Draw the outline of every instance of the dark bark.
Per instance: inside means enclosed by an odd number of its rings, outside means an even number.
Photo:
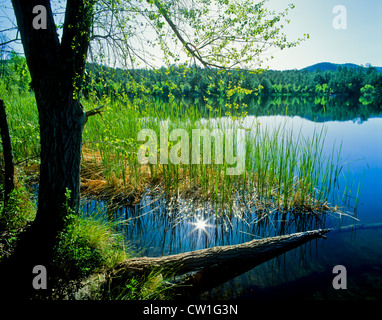
[[[89,36],[93,10],[93,0],[83,1],[68,0],[66,10],[62,41],[60,45],[49,0],[12,0],[13,5],[28,65],[32,79],[32,86],[34,90],[39,114],[39,118],[41,142],[41,162],[40,171],[39,204],[36,222],[44,221],[58,225],[62,224],[64,210],[62,205],[66,202],[65,195],[66,189],[71,189],[70,207],[75,208],[79,202],[80,160],[83,127],[86,121],[86,116],[79,100],[89,43]],[[34,29],[32,23],[34,17],[32,10],[35,5],[44,5],[47,10],[47,29]]]
[[[80,82],[75,78],[82,79],[82,74],[85,63],[82,50],[87,50],[87,43],[81,43],[82,38],[70,41],[70,36],[76,38],[76,33],[68,35],[66,23],[76,24],[74,19],[66,21],[64,30],[65,44],[60,45],[49,1],[31,0],[12,0],[13,5],[28,65],[32,79],[32,86],[35,92],[35,96],[39,114],[39,119],[41,143],[41,156],[39,198],[39,204],[36,222],[47,219],[58,225],[62,222],[63,205],[65,201],[65,192],[67,188],[72,191],[69,203],[74,209],[79,200],[79,174],[80,152],[82,137],[82,132],[85,121],[85,114],[76,96],[80,90]],[[35,5],[44,5],[47,10],[47,29],[34,29],[32,22],[34,17],[32,10]],[[72,3],[83,3],[83,1],[67,1],[68,8],[73,7]],[[85,48],[80,50],[81,45]],[[85,35],[87,30],[83,30]]]
[[[86,118],[84,113],[77,100],[73,100],[73,95],[68,83],[61,78],[44,88],[39,88],[35,83],[35,92],[39,113],[41,149],[40,179],[39,183],[38,206],[36,217],[31,227],[21,236],[14,253],[10,259],[7,274],[10,275],[12,289],[18,288],[15,296],[33,293],[31,282],[33,278],[32,270],[35,265],[44,265],[50,272],[50,266],[53,259],[53,249],[57,242],[59,233],[64,226],[67,213],[66,202],[72,208],[76,208],[79,202],[80,192],[80,168],[82,137],[82,133]],[[68,200],[65,195],[67,189],[71,190],[71,196]]]
[[[11,141],[8,124],[5,107],[3,100],[0,100],[0,128],[3,148],[4,164],[4,208],[5,208],[9,199],[10,194],[14,189],[15,184],[14,183],[14,169],[12,148]]]
[[[80,195],[80,166],[83,129],[86,121],[86,116],[78,98],[81,89],[87,54],[92,13],[93,1],[84,1],[68,0],[62,41],[60,45],[49,0],[12,0],[14,10],[32,80],[39,116],[41,151],[40,177],[37,214],[32,226],[21,236],[14,253],[4,267],[3,273],[8,274],[8,291],[18,297],[23,294],[27,296],[33,293],[32,282],[33,277],[32,270],[35,265],[44,265],[48,270],[48,276],[53,256],[53,249],[57,242],[58,235],[64,226],[67,213],[67,204],[71,209],[76,209],[79,203]],[[32,12],[35,5],[43,5],[47,10],[47,29],[34,29],[32,21],[35,16]],[[65,197],[67,189],[71,191],[70,200]]]

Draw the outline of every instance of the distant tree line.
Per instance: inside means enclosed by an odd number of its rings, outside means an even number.
[[[161,98],[176,97],[225,97],[245,95],[256,96],[260,94],[273,95],[343,95],[351,97],[363,97],[367,100],[382,95],[382,74],[373,67],[365,68],[361,66],[357,69],[339,66],[336,71],[322,71],[318,69],[314,72],[303,70],[276,71],[272,70],[263,71],[227,70],[210,70],[198,67],[173,66],[166,68],[162,67],[158,70],[148,70],[144,69],[132,70],[125,70],[117,68],[111,68],[94,64],[88,64],[87,69],[85,94],[95,93],[99,96],[106,94],[116,95],[124,93],[132,97],[138,94],[146,94]]]
[[[97,64],[89,63],[86,69],[86,80],[83,92],[86,98],[92,95],[100,98],[105,95],[115,98],[122,94],[132,98],[137,96],[146,95],[163,99],[184,97],[189,98],[220,98],[224,99],[232,97],[239,98],[245,97],[250,98],[260,95],[283,96],[293,95],[314,96],[335,96],[339,95],[358,99],[364,104],[382,100],[382,73],[373,67],[366,67],[353,68],[339,66],[336,71],[322,71],[318,69],[313,72],[306,70],[267,71],[257,70],[253,71],[241,70],[211,70],[198,67],[172,66],[155,70],[140,69],[132,70],[102,66]],[[30,77],[25,58],[13,54],[10,59],[1,61],[0,75],[6,87],[18,88],[18,90],[30,90]]]

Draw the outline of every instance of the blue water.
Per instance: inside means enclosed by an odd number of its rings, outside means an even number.
[[[337,151],[341,145],[341,161],[343,165],[338,184],[337,198],[333,199],[334,203],[343,209],[351,218],[334,214],[318,218],[291,219],[285,224],[280,223],[281,217],[270,216],[254,224],[254,217],[239,210],[238,216],[230,220],[215,218],[214,206],[204,206],[185,200],[170,202],[161,195],[161,190],[144,197],[139,205],[132,207],[124,207],[112,213],[115,217],[125,221],[120,224],[121,231],[126,234],[132,245],[142,255],[157,256],[189,251],[213,246],[240,243],[259,237],[265,237],[279,233],[284,233],[351,224],[371,224],[382,223],[382,115],[364,120],[356,119],[345,121],[329,121],[315,122],[301,117],[269,116],[256,118],[262,126],[267,127],[283,123],[305,137],[311,136],[313,131],[325,127],[326,131],[325,153],[329,156],[332,152],[334,143]],[[376,228],[342,232],[332,232],[327,234],[327,239],[314,241],[257,267],[200,296],[204,299],[324,299],[382,299],[382,228]],[[347,289],[337,290],[333,288],[332,281],[335,276],[332,271],[335,265],[343,265],[347,271]],[[88,214],[98,206],[101,211],[108,211],[104,202],[92,202],[83,208]],[[356,212],[352,211],[358,189],[361,193]],[[346,197],[342,196],[346,188]],[[250,116],[244,121],[251,121]],[[205,228],[198,228],[201,224]]]
[[[328,233],[327,240],[319,240],[306,246],[306,249],[298,249],[270,262],[258,267],[228,283],[204,295],[205,299],[209,297],[251,299],[321,299],[327,300],[346,299],[358,300],[363,299],[382,299],[382,229],[377,229],[362,229],[351,232],[340,232]],[[362,122],[358,119],[350,121],[329,121],[317,124],[299,117],[294,117],[288,120],[296,127],[303,126],[303,135],[309,135],[315,126],[325,126],[327,130],[326,142],[328,154],[333,143],[342,143],[342,157],[345,164],[340,184],[343,189],[350,180],[354,181],[353,192],[357,192],[357,184],[361,181],[363,186],[356,215],[359,224],[373,224],[382,222],[382,117],[374,117]],[[342,265],[346,268],[347,289],[337,290],[333,288],[332,282],[335,275],[332,271],[335,265]],[[276,120],[267,118],[262,120],[271,121]]]
[[[270,299],[302,299],[312,300],[320,299],[327,300],[348,299],[352,300],[367,299],[382,299],[382,228],[375,229],[357,229],[353,232],[336,232],[328,233],[327,240],[319,240],[311,243],[304,247],[287,253],[281,257],[264,264],[203,295],[204,298]],[[308,136],[312,131],[314,127],[323,126],[327,128],[326,142],[327,148],[326,152],[330,154],[332,143],[342,143],[342,156],[344,167],[339,184],[344,189],[346,184],[353,183],[353,197],[357,191],[357,186],[361,181],[362,191],[356,213],[357,224],[373,224],[382,223],[382,117],[374,117],[362,122],[357,119],[350,121],[330,121],[319,123],[314,123],[299,117],[288,118],[289,125],[298,128],[302,126],[303,135]],[[343,265],[346,269],[347,289],[334,290],[332,283],[335,276],[332,271],[335,265]],[[280,121],[284,121],[283,116],[259,118],[264,123],[274,123]]]

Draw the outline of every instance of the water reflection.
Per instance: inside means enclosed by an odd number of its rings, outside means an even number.
[[[382,101],[379,99],[361,103],[357,97],[341,96],[342,95],[332,96],[323,96],[301,95],[297,96],[291,95],[260,95],[256,98],[232,98],[241,106],[245,105],[245,108],[238,110],[238,112],[246,111],[248,115],[261,116],[272,116],[279,115],[298,116],[302,118],[316,122],[335,121],[352,121],[360,124],[370,118],[379,117],[382,112]],[[194,100],[187,99],[183,99],[182,102],[185,106],[196,105],[203,113],[205,103],[222,109],[221,115],[224,115],[226,111],[232,111],[225,108],[227,100],[223,99],[217,100],[214,98],[209,98],[205,100],[198,99]]]
[[[83,203],[83,215],[92,215],[97,212],[120,221],[119,228],[124,233],[140,255],[155,256],[167,255],[220,245],[237,244],[255,239],[327,227],[337,227],[357,223],[369,223],[382,222],[382,128],[381,105],[354,105],[350,103],[331,100],[316,104],[294,103],[281,102],[277,107],[277,101],[270,100],[260,110],[258,101],[248,104],[249,113],[257,115],[257,119],[264,127],[275,125],[281,121],[289,120],[287,125],[301,130],[303,136],[311,135],[314,127],[327,126],[326,144],[328,148],[323,151],[330,155],[334,143],[342,142],[342,154],[345,165],[341,175],[338,180],[338,188],[345,189],[353,185],[352,194],[344,192],[346,196],[333,199],[333,203],[342,206],[346,203],[351,207],[356,196],[358,182],[363,180],[363,190],[358,209],[356,220],[349,216],[336,213],[316,214],[294,214],[290,212],[280,212],[271,208],[261,211],[247,203],[234,202],[232,214],[225,214],[218,211],[214,203],[203,203],[186,199],[166,197],[160,190],[149,190],[142,198],[141,202],[134,206],[115,207],[114,204],[101,201],[87,201]],[[366,279],[364,273],[382,276],[381,233],[379,228],[370,232],[362,231],[355,233],[348,232],[328,234],[328,240],[311,243],[251,270],[225,284],[203,294],[201,298],[256,298],[287,297],[334,298],[340,295],[331,291],[331,269],[334,265],[342,264],[354,271],[351,278],[359,283],[355,291],[348,290],[349,294],[357,296],[361,294],[360,284],[367,280],[371,290],[378,290],[378,282],[369,284],[374,278]],[[280,114],[281,107],[283,116],[268,116],[272,113]],[[376,270],[369,273],[371,265]],[[363,279],[358,277],[357,272],[363,275]],[[286,104],[288,117],[285,116]]]
[[[340,223],[344,224],[344,217],[337,213],[323,215],[310,213],[302,214],[264,210],[260,211],[250,206],[236,206],[230,215],[219,213],[214,203],[204,203],[182,199],[168,199],[162,194],[146,193],[138,205],[121,207],[111,212],[106,209],[108,205],[101,201],[88,201],[83,204],[83,214],[92,214],[96,212],[106,215],[115,220],[120,221],[119,231],[123,232],[134,246],[140,255],[151,256],[159,256],[191,251],[219,245],[226,245],[243,243],[258,238],[264,238],[320,228],[324,228],[329,225],[338,227]],[[349,223],[354,223],[354,219],[349,218]]]

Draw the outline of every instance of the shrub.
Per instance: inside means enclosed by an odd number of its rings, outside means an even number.
[[[57,269],[60,276],[71,279],[82,278],[87,276],[96,271],[98,271],[104,267],[110,267],[127,258],[122,237],[115,234],[112,229],[111,224],[105,220],[93,218],[82,218],[73,214],[67,218],[67,226],[61,233],[58,245],[56,249],[56,256],[54,264]]]
[[[13,233],[19,232],[28,222],[33,220],[35,216],[35,206],[31,200],[31,196],[24,186],[16,186],[14,190],[11,192],[10,197],[5,208],[4,206],[4,202],[0,202],[0,231],[5,231]],[[0,186],[0,189],[3,189],[3,186]]]

